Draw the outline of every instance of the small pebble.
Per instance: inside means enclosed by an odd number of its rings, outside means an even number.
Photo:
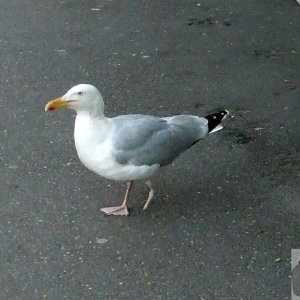
[[[108,242],[108,240],[104,238],[96,238],[96,243],[99,244],[104,244]]]

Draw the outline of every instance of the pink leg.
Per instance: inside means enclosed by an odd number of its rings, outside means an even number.
[[[153,186],[150,180],[149,179],[146,183],[150,189],[148,197],[148,199],[147,199],[145,204],[143,208],[144,210],[147,209],[154,195],[154,191]]]
[[[127,207],[127,203],[129,196],[130,191],[133,185],[133,181],[131,181],[127,183],[127,188],[123,202],[121,206],[114,207],[110,207],[102,208],[101,211],[102,211],[108,215],[124,215],[128,216],[129,214],[128,208]]]

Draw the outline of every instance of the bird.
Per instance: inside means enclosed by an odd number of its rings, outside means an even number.
[[[129,212],[127,204],[134,181],[144,180],[149,188],[149,194],[142,209],[147,209],[154,195],[154,187],[150,178],[162,168],[170,164],[182,153],[209,134],[223,129],[221,122],[229,112],[224,109],[204,117],[200,117],[195,115],[181,114],[168,117],[161,117],[149,115],[135,114],[122,115],[110,118],[105,116],[103,96],[95,86],[88,84],[78,84],[70,89],[62,96],[48,102],[45,107],[45,111],[52,111],[63,108],[71,109],[76,111],[74,134],[75,145],[79,159],[88,169],[105,178],[117,181],[127,182],[127,189],[121,206],[105,207],[100,210],[107,215],[128,216]]]

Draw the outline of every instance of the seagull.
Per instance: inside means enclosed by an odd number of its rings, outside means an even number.
[[[44,111],[52,111],[62,108],[68,108],[76,111],[74,134],[75,145],[79,159],[87,168],[101,176],[117,181],[127,181],[127,188],[123,202],[120,206],[108,207],[100,209],[107,215],[129,215],[127,204],[134,180],[144,180],[149,188],[149,193],[143,209],[147,209],[154,195],[154,188],[150,178],[163,167],[168,165],[183,152],[192,146],[207,135],[223,128],[221,122],[229,112],[225,109],[205,117],[183,114],[167,117],[161,117],[139,114],[123,115],[111,118],[106,117],[104,113],[104,104],[102,96],[95,86],[88,84],[80,84],[73,87],[64,95],[47,103]]]

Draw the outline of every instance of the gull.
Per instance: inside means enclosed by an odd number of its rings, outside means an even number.
[[[117,181],[127,181],[127,188],[123,202],[120,206],[108,207],[100,209],[107,215],[129,215],[127,204],[130,192],[134,181],[144,179],[149,188],[149,193],[143,209],[147,209],[154,195],[154,188],[150,178],[163,167],[168,165],[183,152],[192,146],[207,135],[223,128],[220,123],[228,113],[226,109],[205,117],[183,114],[167,117],[161,117],[139,114],[123,115],[111,118],[106,117],[104,113],[104,104],[102,96],[95,86],[88,84],[79,84],[68,90],[66,94],[47,103],[44,111],[51,111],[62,108],[74,109],[77,113],[75,121],[74,134],[75,145],[79,159],[87,168],[101,176]]]

